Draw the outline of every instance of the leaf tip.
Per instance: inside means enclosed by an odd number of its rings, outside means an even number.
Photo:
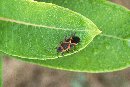
[[[97,33],[97,35],[102,33],[103,32],[98,29],[96,33]]]

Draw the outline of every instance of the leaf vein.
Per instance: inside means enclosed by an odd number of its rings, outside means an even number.
[[[126,41],[130,41],[127,39],[125,39],[115,36],[104,34],[100,34],[100,36],[103,36],[116,39]]]
[[[1,17],[0,16],[0,20],[14,23],[21,24],[29,26],[39,27],[44,28],[46,28],[58,30],[63,30],[67,31],[65,30],[71,31],[74,29],[64,28],[59,28],[51,26],[42,25],[29,23],[29,22],[20,21],[12,19]],[[83,32],[88,30],[75,30],[78,31],[83,31]],[[75,28],[78,29],[83,29],[81,28]]]

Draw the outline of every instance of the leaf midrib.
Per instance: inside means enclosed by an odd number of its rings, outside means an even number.
[[[100,36],[109,37],[107,38],[112,38],[124,41],[129,41],[129,39],[124,39],[119,37],[106,34],[100,34]]]
[[[60,28],[49,26],[42,25],[34,24],[27,22],[19,21],[12,19],[1,17],[0,16],[0,20],[4,21],[11,22],[19,24],[23,24],[24,25],[37,27],[46,28],[58,30],[61,30],[68,31],[66,30],[71,31],[74,29],[64,28]],[[125,41],[130,41],[128,39],[124,39],[116,36],[105,34],[100,34],[100,36],[109,37],[107,38],[112,38]],[[87,30],[75,30],[78,31],[83,31],[83,32]]]
[[[0,16],[0,20],[14,23],[21,24],[29,26],[37,27],[42,28],[46,28],[58,30],[70,31],[74,30],[73,29],[65,28],[59,28],[51,26],[41,25],[29,23],[30,22],[19,21],[12,19],[1,17]],[[82,31],[83,32],[87,30],[75,30],[78,31]],[[80,28],[75,28],[75,29],[79,29]]]

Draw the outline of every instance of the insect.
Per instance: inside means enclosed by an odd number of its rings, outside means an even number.
[[[64,52],[70,52],[68,51],[74,47],[76,47],[76,45],[80,42],[80,38],[77,36],[75,36],[75,32],[74,34],[72,34],[70,38],[66,39],[66,36],[64,42],[60,42],[60,46],[58,48],[57,46],[57,50],[58,54],[59,52],[63,55],[61,56],[64,56]]]

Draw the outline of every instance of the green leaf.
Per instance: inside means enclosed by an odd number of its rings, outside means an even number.
[[[107,72],[119,70],[123,69],[129,66],[130,62],[130,47],[129,43],[130,39],[130,11],[123,7],[112,3],[107,1],[98,2],[100,1],[82,0],[79,1],[75,0],[59,0],[46,0],[47,2],[51,2],[68,8],[80,13],[90,19],[101,29],[102,33],[101,35],[97,37],[83,50],[73,55],[62,58],[60,58],[53,60],[39,61],[41,60],[26,60],[24,61],[29,61],[33,63],[40,64],[40,65],[58,69],[73,71],[88,72]]]
[[[100,33],[100,32],[94,23],[85,17],[77,13],[65,8],[52,4],[27,0],[1,0],[0,7],[0,34],[1,35],[0,40],[0,51],[10,55],[19,57],[23,58],[34,59],[41,59],[39,60],[57,58],[57,52],[56,47],[60,45],[60,41],[64,41],[65,35],[69,38],[72,34],[76,32],[76,35],[80,37],[81,41],[80,45],[78,45],[76,50],[74,52],[66,53],[65,56],[70,55],[79,51],[86,47],[93,39],[96,35]]]
[[[3,80],[2,82],[3,78],[2,79],[3,76],[3,57],[2,59],[3,55],[0,51],[0,87],[3,87]]]

